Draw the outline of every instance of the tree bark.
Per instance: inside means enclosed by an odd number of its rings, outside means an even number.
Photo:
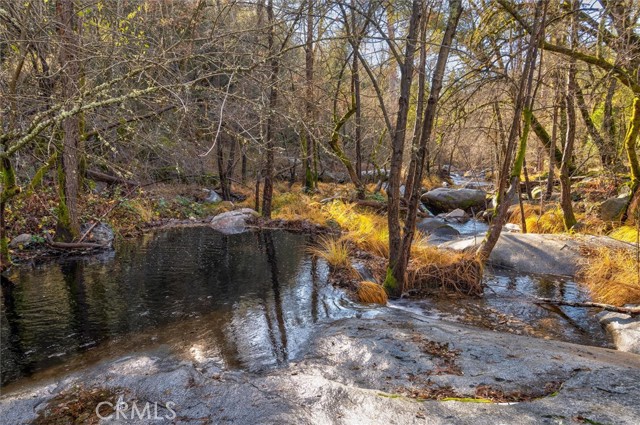
[[[305,82],[306,86],[305,113],[307,121],[305,125],[305,133],[303,147],[305,151],[303,155],[304,181],[304,187],[305,191],[312,191],[316,187],[317,181],[317,173],[315,173],[313,168],[315,145],[314,135],[311,129],[315,122],[315,118],[313,101],[314,67],[313,22],[314,16],[314,0],[307,0],[305,53]]]

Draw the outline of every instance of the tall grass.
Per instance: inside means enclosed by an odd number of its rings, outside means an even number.
[[[595,301],[620,306],[626,304],[640,304],[640,280],[638,272],[638,265],[635,253],[631,250],[614,249],[603,247],[593,250],[587,263],[582,269],[581,276]]]

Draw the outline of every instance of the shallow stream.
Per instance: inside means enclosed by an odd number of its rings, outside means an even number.
[[[209,359],[221,367],[256,371],[285,364],[300,355],[319,323],[365,314],[373,308],[355,304],[347,299],[343,292],[327,284],[328,269],[324,263],[312,259],[307,253],[307,237],[282,231],[258,231],[226,236],[206,227],[190,227],[162,231],[120,245],[116,251],[92,257],[69,258],[32,267],[16,267],[3,278],[0,322],[2,383],[4,392],[14,387],[54,378],[96,362],[144,350],[161,350],[201,361]],[[590,345],[608,346],[608,341],[591,312],[582,309],[544,307],[531,303],[531,296],[550,297],[572,301],[585,299],[586,295],[574,282],[559,278],[511,275],[505,271],[487,275],[488,290],[485,298],[479,299],[441,297],[427,300],[402,300],[391,303],[393,307],[506,332],[520,333]]]

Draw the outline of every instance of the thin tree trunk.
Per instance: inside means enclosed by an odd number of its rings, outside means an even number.
[[[459,20],[463,9],[461,0],[449,0],[449,15],[431,81],[431,88],[424,113],[420,138],[420,143],[417,153],[417,160],[413,179],[414,183],[409,201],[407,215],[404,228],[404,236],[402,244],[402,251],[398,267],[403,269],[396,271],[398,276],[405,276],[410,256],[410,251],[414,236],[417,219],[418,207],[420,203],[420,185],[416,183],[421,182],[428,154],[431,136],[435,123],[438,102],[443,84],[445,71],[452,43],[456,33]]]
[[[304,187],[305,191],[312,191],[315,187],[317,180],[317,174],[313,172],[314,152],[314,146],[315,142],[312,130],[315,121],[313,100],[314,68],[313,23],[314,25],[314,0],[308,0],[308,5],[307,3],[305,54],[305,82],[306,86],[305,113],[307,121],[305,127],[306,129],[305,142],[302,147],[307,150],[303,153],[304,183]]]
[[[577,81],[574,81],[575,93],[575,100],[589,134],[598,149],[602,165],[605,168],[610,167],[613,163],[613,158],[612,151],[596,127],[591,117],[584,98],[584,95]]]
[[[426,77],[425,73],[426,63],[426,32],[428,20],[428,16],[422,19],[420,39],[421,43],[420,48],[420,53],[418,70],[418,89],[416,109],[416,117],[413,136],[412,140],[410,164],[407,173],[405,183],[405,191],[404,195],[405,199],[409,199],[413,190],[415,170],[417,163],[417,153],[420,143],[422,126],[425,95],[425,83]],[[421,184],[419,181],[417,184]]]
[[[571,195],[571,186],[569,165],[572,161],[573,149],[575,143],[576,125],[576,117],[574,101],[576,96],[576,60],[571,57],[567,74],[567,80],[566,95],[565,99],[567,124],[566,135],[563,151],[563,156],[560,171],[561,197],[561,207],[563,211],[563,220],[566,231],[570,230],[577,222],[573,211]],[[577,40],[577,31],[574,16],[572,19],[572,28],[571,45],[573,49],[576,46]],[[577,2],[574,0],[572,8],[577,10]]]
[[[549,163],[547,183],[545,198],[548,200],[550,199],[553,193],[554,182],[555,178],[555,155],[557,135],[558,119],[558,106],[556,102],[554,102],[553,111],[552,135],[550,141],[550,143],[548,148],[549,152]],[[557,94],[556,97],[557,100]]]
[[[355,0],[351,0],[351,16],[352,46],[354,52],[352,61],[352,83],[355,106],[355,170],[358,180],[362,181],[362,133],[361,124],[362,120],[361,101],[361,90],[359,66],[359,56],[360,34],[356,34],[357,25],[355,7],[356,5]],[[360,197],[364,198],[364,191],[358,193]]]
[[[56,234],[56,238],[61,241],[70,242],[80,234],[78,211],[78,195],[80,178],[79,174],[80,140],[80,117],[76,114],[65,119],[62,123],[62,161],[58,174],[61,187],[58,214],[58,220]],[[60,64],[63,69],[61,75],[62,98],[66,100],[73,98],[78,92],[77,87],[80,75],[79,63],[77,55],[78,43],[77,36],[75,32],[76,20],[75,5],[73,0],[57,0],[56,9],[59,26],[58,32],[61,40],[60,57]]]
[[[416,38],[421,18],[423,6],[422,0],[413,0],[412,9],[408,32],[404,58],[404,62],[401,67],[401,77],[397,116],[395,131],[392,138],[390,167],[387,192],[388,198],[389,255],[389,260],[387,276],[384,285],[390,295],[397,296],[402,294],[406,278],[406,263],[403,259],[403,242],[399,218],[400,200],[399,190],[401,182],[401,173],[404,151],[404,147],[409,107],[409,98],[413,76],[415,47],[417,42]]]
[[[270,63],[270,85],[269,108],[266,126],[266,157],[264,175],[264,182],[262,206],[262,215],[267,218],[271,218],[272,207],[273,185],[274,149],[274,112],[277,102],[277,83],[279,68],[279,63],[275,53],[275,27],[273,7],[273,0],[268,0],[267,5],[267,14],[269,26],[268,43],[268,51],[271,56]]]

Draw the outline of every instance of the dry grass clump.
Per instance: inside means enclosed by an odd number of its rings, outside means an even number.
[[[543,211],[539,205],[527,204],[523,204],[527,232],[532,233],[561,233],[565,231],[563,219],[563,213],[561,209],[558,205],[551,205]],[[519,207],[513,210],[508,219],[509,223],[521,225],[521,211]]]
[[[363,281],[358,284],[356,293],[357,299],[362,303],[373,303],[377,304],[386,305],[388,300],[387,294],[383,287],[373,282],[367,281]]]
[[[615,239],[625,242],[632,243],[636,243],[638,239],[638,228],[631,226],[621,226],[610,233],[609,236]]]
[[[317,246],[310,248],[311,254],[326,261],[332,269],[352,269],[350,257],[350,249],[348,241],[334,238],[332,237],[322,237],[318,242]]]
[[[601,247],[590,252],[588,260],[581,272],[581,277],[591,294],[593,301],[620,306],[627,304],[640,304],[640,283],[638,271],[638,265],[635,254],[632,250],[616,249]]]
[[[482,265],[472,253],[464,253],[447,251],[417,243],[412,248],[411,260],[408,269],[407,290],[412,290],[421,293],[428,292],[436,289],[440,289],[477,296],[482,295],[483,291],[482,281],[483,269]]]

